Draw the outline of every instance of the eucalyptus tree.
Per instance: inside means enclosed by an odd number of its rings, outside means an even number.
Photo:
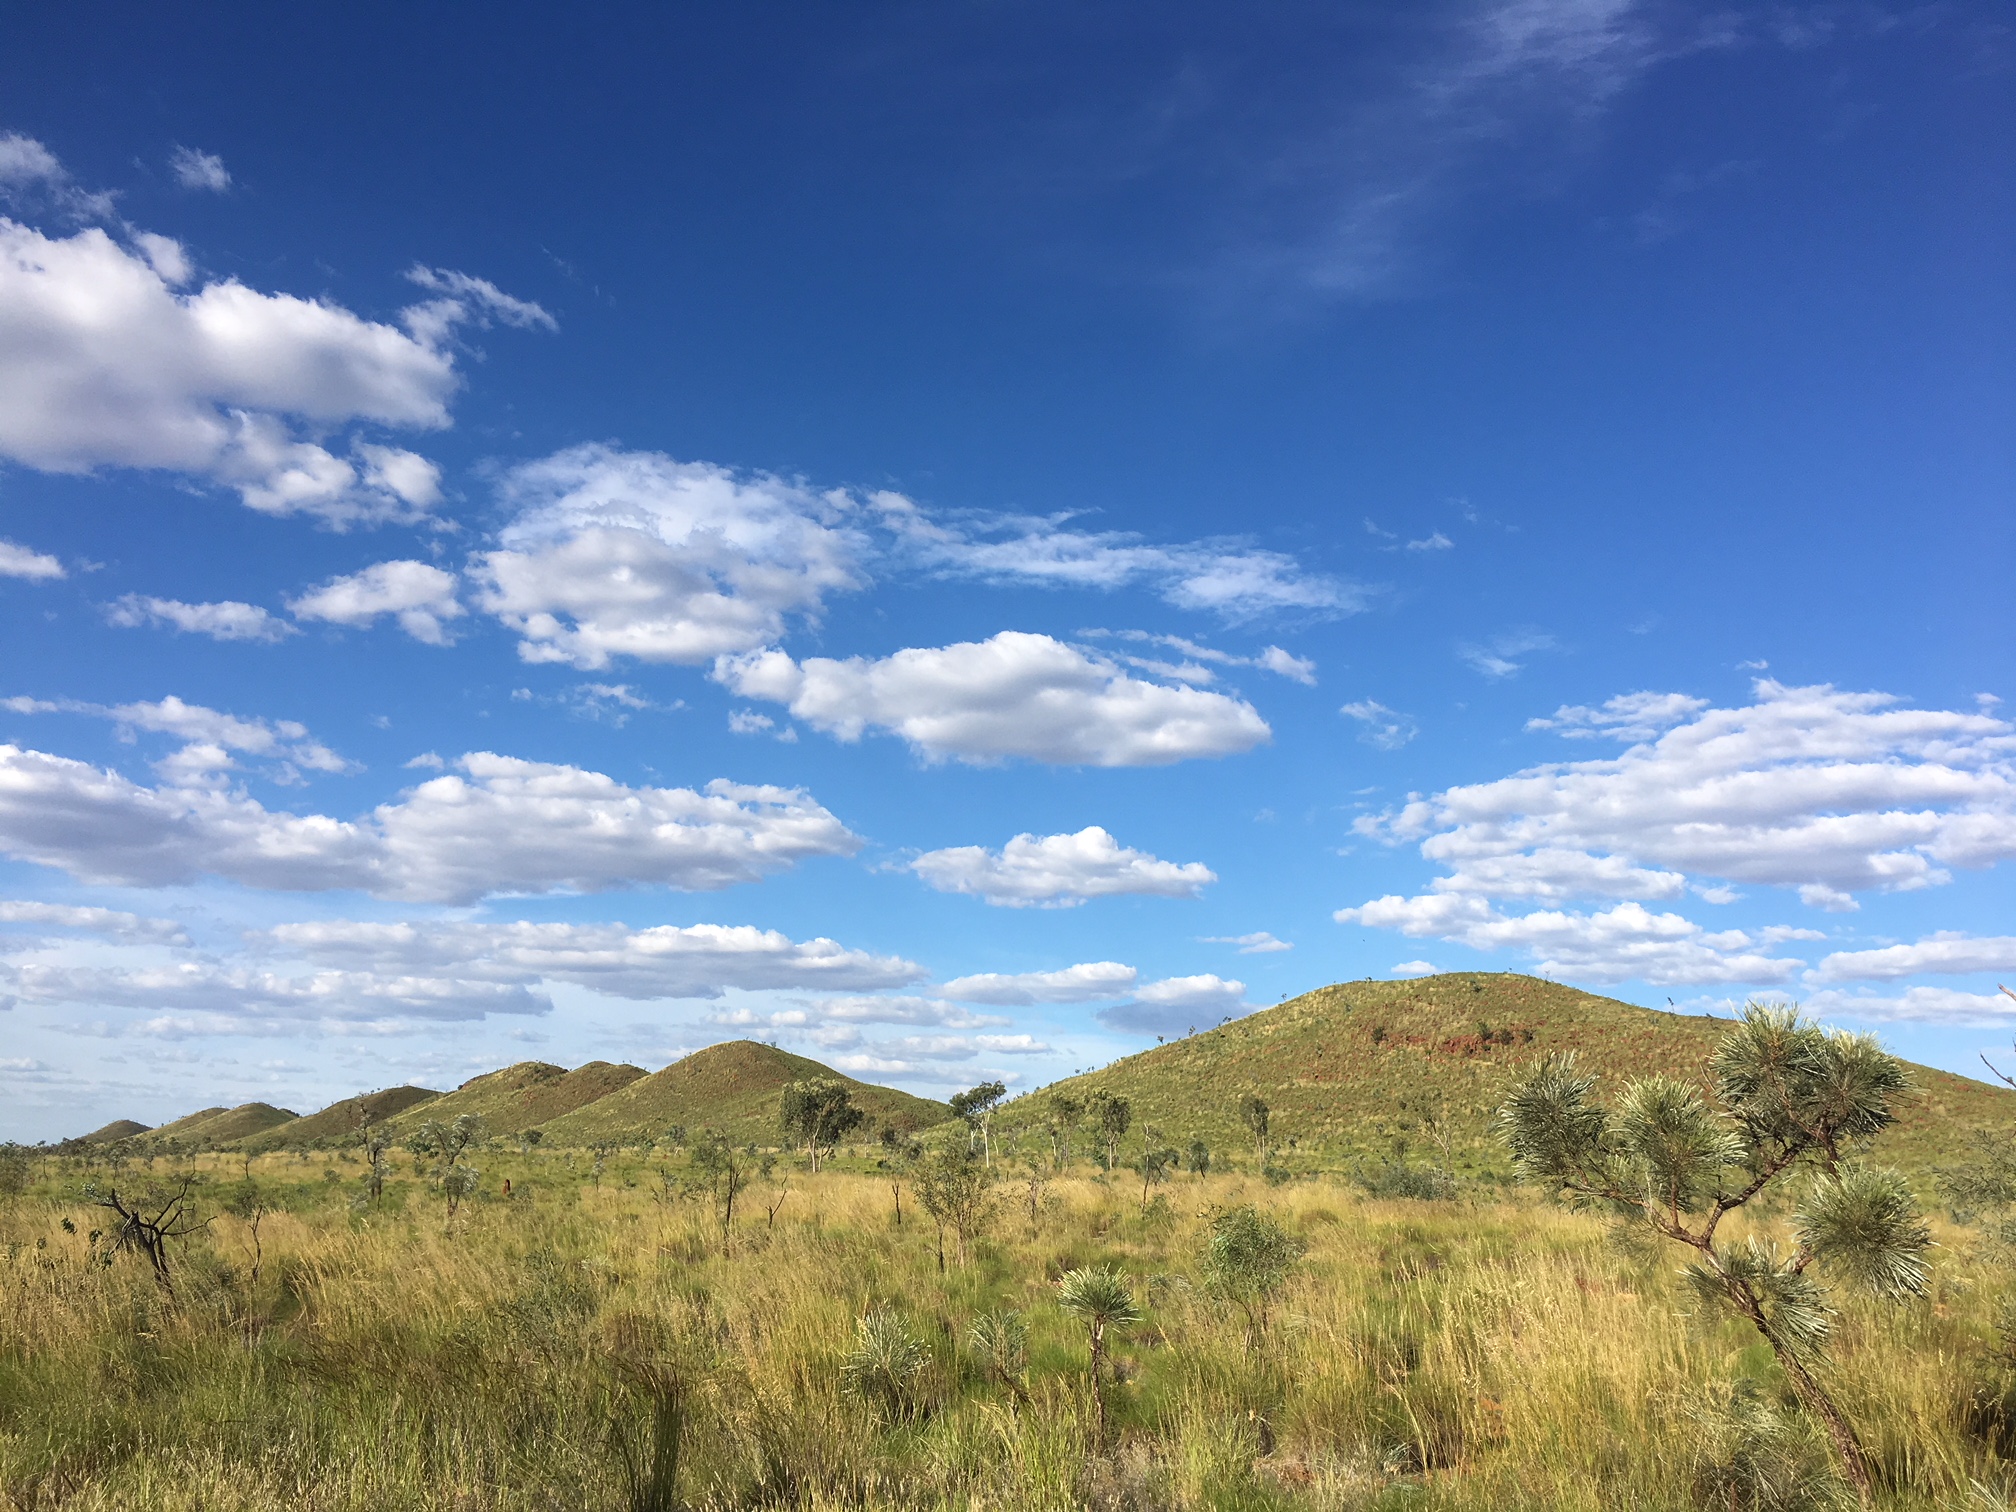
[[[1096,1121],[1098,1132],[1105,1149],[1105,1165],[1109,1174],[1114,1170],[1119,1143],[1132,1124],[1132,1109],[1128,1099],[1101,1092],[1092,1098],[1090,1110]]]
[[[968,1090],[954,1094],[948,1101],[954,1115],[968,1124],[969,1130],[980,1137],[986,1163],[991,1167],[991,1128],[994,1116],[1007,1093],[1006,1084],[998,1080],[982,1083]]]
[[[986,1168],[965,1151],[949,1144],[938,1147],[916,1167],[912,1185],[918,1200],[938,1225],[939,1239],[938,1261],[941,1272],[944,1268],[943,1233],[948,1226],[954,1233],[959,1264],[963,1268],[970,1259],[972,1243],[991,1223],[997,1210],[991,1180]]]
[[[1594,1100],[1595,1079],[1578,1072],[1572,1055],[1547,1058],[1500,1109],[1500,1126],[1522,1177],[1693,1251],[1684,1276],[1698,1295],[1746,1320],[1769,1345],[1803,1407],[1822,1424],[1865,1506],[1872,1496],[1871,1470],[1859,1436],[1821,1380],[1822,1352],[1834,1313],[1819,1277],[1826,1274],[1893,1301],[1920,1295],[1926,1287],[1929,1232],[1902,1177],[1859,1161],[1860,1148],[1892,1124],[1910,1088],[1906,1066],[1870,1036],[1822,1029],[1792,1009],[1752,1004],[1713,1052],[1709,1065],[1712,1099],[1688,1084],[1657,1076],[1630,1081],[1609,1108]],[[1763,1194],[1800,1186],[1792,1218],[1792,1249],[1753,1236],[1735,1243],[1721,1232],[1724,1220]]]
[[[1265,1341],[1269,1305],[1306,1251],[1306,1243],[1248,1203],[1216,1214],[1203,1246],[1202,1269],[1207,1292],[1239,1307],[1246,1318],[1246,1343],[1250,1349]]]
[[[806,1151],[812,1173],[818,1173],[822,1155],[833,1150],[846,1135],[863,1123],[865,1114],[853,1104],[851,1089],[844,1083],[829,1077],[814,1077],[788,1084],[782,1091],[779,1108],[780,1123],[787,1136]]]
[[[1238,1106],[1238,1114],[1240,1121],[1254,1137],[1257,1163],[1262,1167],[1266,1166],[1271,1114],[1270,1106],[1256,1094],[1250,1093],[1240,1099]]]
[[[1047,1131],[1051,1143],[1054,1166],[1061,1172],[1070,1161],[1073,1139],[1086,1111],[1086,1105],[1082,1100],[1063,1094],[1052,1094],[1048,1100]]]

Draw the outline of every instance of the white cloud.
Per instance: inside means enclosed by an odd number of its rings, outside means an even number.
[[[982,1034],[974,1037],[974,1043],[980,1051],[993,1054],[1017,1055],[1054,1053],[1054,1047],[1027,1034],[999,1035]]]
[[[847,996],[799,1000],[804,1006],[769,1015],[766,1022],[805,1025],[822,1023],[932,1025],[955,1029],[967,1029],[1006,1026],[1010,1020],[994,1015],[978,1014],[945,999],[908,996]]]
[[[1407,978],[1434,975],[1439,969],[1431,962],[1419,959],[1398,963],[1388,970],[1391,976]]]
[[[2016,854],[2016,730],[1990,714],[1902,708],[1888,695],[1760,682],[1748,707],[1706,710],[1613,758],[1531,768],[1497,781],[1456,787],[1356,823],[1359,833],[1391,843],[1418,841],[1424,857],[1448,869],[1436,890],[1498,896],[1676,896],[1683,878],[1793,888],[1823,906],[1848,901],[1857,892],[1925,887],[1949,881],[1949,867],[1983,867]]]
[[[17,133],[0,134],[0,199],[19,204],[39,202],[66,219],[76,220],[105,218],[114,214],[115,194],[87,191],[78,185],[54,154],[41,142]]]
[[[536,303],[508,295],[490,281],[458,271],[414,265],[405,275],[409,281],[440,296],[435,300],[402,312],[408,327],[418,335],[436,342],[444,341],[458,327],[467,323],[485,327],[494,320],[515,328],[557,331],[558,324],[548,311]]]
[[[1423,552],[1449,550],[1453,548],[1454,542],[1438,529],[1425,538],[1408,540],[1404,545],[1404,549],[1411,552]]]
[[[1206,686],[1216,681],[1215,667],[1259,668],[1312,687],[1316,682],[1316,663],[1271,644],[1249,658],[1210,647],[1185,637],[1134,630],[1094,629],[1078,632],[1087,639],[1112,640],[1163,647],[1180,653],[1184,660],[1176,662],[1121,653],[1119,657],[1125,664],[1188,684]]]
[[[1813,994],[1801,1006],[1817,1016],[1869,1022],[1919,1022],[1965,1026],[2004,1027],[2016,1019],[2016,1003],[2001,993],[1973,993],[1933,986],[1913,986],[1894,997],[1879,997],[1828,990]]]
[[[274,642],[296,633],[295,628],[262,607],[236,601],[189,603],[176,600],[128,594],[107,608],[107,619],[115,626],[133,628],[151,624],[165,624],[181,632],[199,634],[221,641]]]
[[[586,444],[511,471],[500,492],[516,516],[500,537],[501,549],[480,555],[472,572],[484,586],[479,603],[520,635],[523,659],[601,669],[615,656],[694,665],[777,641],[790,615],[816,616],[827,594],[862,586],[865,541],[847,522],[851,502],[841,493],[816,494],[804,486],[766,475],[741,476],[706,463],[681,463],[663,455]]]
[[[822,937],[798,942],[777,931],[745,926],[661,926],[639,929],[617,924],[316,921],[282,925],[251,938],[256,948],[284,953],[321,968],[389,976],[417,975],[506,984],[565,983],[623,999],[718,999],[727,989],[826,989],[857,991],[906,985],[926,975],[922,968],[900,957],[872,955]]]
[[[1500,634],[1483,643],[1464,643],[1458,646],[1458,657],[1484,675],[1498,680],[1512,676],[1523,669],[1524,663],[1514,659],[1534,652],[1554,649],[1556,642],[1551,635],[1535,630],[1517,630]]]
[[[997,583],[1111,590],[1138,583],[1153,587],[1164,600],[1180,608],[1210,612],[1234,623],[1285,611],[1332,616],[1363,612],[1370,597],[1359,585],[1305,571],[1293,557],[1229,539],[1157,546],[1129,531],[1088,532],[1064,528],[1070,516],[972,515],[954,519],[934,519],[904,496],[883,491],[868,500],[910,557],[930,570]]]
[[[1260,954],[1286,952],[1294,948],[1292,943],[1280,940],[1267,931],[1260,931],[1234,937],[1202,937],[1202,942],[1232,944],[1238,946],[1240,954]]]
[[[1789,979],[1805,962],[1770,954],[1770,944],[1740,930],[1709,932],[1678,914],[1651,912],[1635,901],[1592,913],[1552,909],[1517,915],[1503,914],[1481,898],[1446,892],[1408,897],[1390,895],[1334,914],[1337,922],[1393,930],[1413,938],[1438,938],[1485,951],[1511,947],[1531,954],[1542,973],[1600,982],[1638,980],[1665,985],[1731,982],[1779,982]]]
[[[322,587],[289,602],[288,608],[297,618],[358,627],[371,625],[379,617],[391,613],[408,635],[430,645],[450,644],[444,623],[467,613],[456,597],[456,581],[452,574],[417,560],[395,560],[376,564],[352,575],[338,577]]]
[[[1176,1034],[1198,1025],[1241,1014],[1251,1006],[1244,1002],[1245,983],[1204,974],[1151,982],[1140,987],[1133,1000],[1098,1010],[1096,1017],[1109,1027],[1136,1034]]]
[[[187,935],[182,925],[173,920],[146,917],[101,907],[64,905],[28,900],[0,900],[0,925],[21,924],[101,935],[123,943],[158,943],[187,944]]]
[[[460,758],[461,773],[432,778],[358,820],[272,812],[244,793],[173,767],[162,786],[149,788],[78,761],[0,744],[0,850],[99,883],[162,885],[211,874],[251,886],[291,890],[362,889],[378,896],[457,903],[503,892],[593,891],[654,884],[689,890],[714,890],[764,877],[811,856],[854,853],[860,841],[801,790],[742,786],[717,779],[704,790],[628,787],[601,773],[478,752]]]
[[[1810,979],[1820,982],[1888,980],[1924,973],[1951,974],[2016,971],[2016,936],[1982,937],[1955,932],[1939,932],[1913,943],[1859,951],[1832,953],[1821,960]]]
[[[311,738],[305,725],[289,720],[271,721],[232,715],[170,695],[161,700],[109,706],[73,700],[46,701],[22,697],[0,698],[0,707],[21,714],[70,713],[115,720],[124,739],[141,730],[173,736],[187,742],[182,749],[155,765],[160,772],[173,772],[195,785],[212,786],[217,775],[233,766],[232,752],[271,758],[281,763],[270,775],[283,782],[296,780],[301,769],[328,772],[345,772],[349,763],[322,743]]]
[[[1612,697],[1599,706],[1561,706],[1552,717],[1530,719],[1525,726],[1528,731],[1552,730],[1571,738],[1607,737],[1634,742],[1650,741],[1664,731],[1689,720],[1708,707],[1708,701],[1682,694],[1641,691]]]
[[[479,981],[334,971],[286,973],[206,960],[182,960],[170,964],[139,967],[90,967],[0,961],[0,990],[28,1002],[149,1011],[178,1016],[135,1029],[169,1036],[245,1033],[262,1020],[468,1020],[494,1013],[533,1014],[550,1010],[550,1000],[526,987]]]
[[[331,528],[421,518],[439,499],[438,469],[424,458],[352,433],[333,450],[319,436],[361,423],[404,429],[442,428],[459,381],[449,338],[455,324],[500,318],[551,325],[544,312],[460,274],[430,274],[441,296],[405,311],[405,328],[366,319],[330,302],[261,292],[229,278],[191,289],[196,269],[172,238],[130,230],[128,246],[97,225],[57,238],[17,221],[0,219],[0,455],[44,471],[81,473],[104,467],[162,469],[230,487],[251,507],[274,515],[304,514]],[[106,218],[110,202],[79,194],[40,143],[0,138],[0,187],[41,184],[68,213]]]
[[[1014,974],[978,974],[961,977],[944,984],[939,990],[946,999],[992,1006],[1025,1006],[1090,1002],[1115,998],[1132,991],[1139,977],[1134,967],[1110,961],[1077,964],[1057,971]]]
[[[993,906],[1070,908],[1096,896],[1141,895],[1193,898],[1218,877],[1200,862],[1176,864],[1121,845],[1103,828],[1092,826],[1075,833],[1039,837],[1028,833],[1015,836],[997,853],[978,846],[942,849],[919,856],[910,867],[935,890],[980,897]]]
[[[1040,634],[1001,632],[988,640],[934,648],[909,648],[879,660],[810,658],[801,663],[776,650],[722,659],[714,676],[743,698],[783,703],[803,722],[850,742],[872,727],[898,734],[929,761],[955,758],[978,765],[1015,757],[1056,764],[1140,766],[1241,753],[1271,738],[1269,727],[1249,704],[1227,695],[1133,678],[1109,660]]]
[[[37,552],[8,540],[0,539],[0,577],[12,577],[33,580],[62,579],[68,575],[57,557]]]
[[[180,187],[191,190],[220,193],[229,189],[233,178],[218,155],[179,145],[170,153],[170,171]]]
[[[1343,705],[1339,712],[1362,725],[1358,738],[1361,742],[1381,750],[1398,750],[1413,740],[1419,732],[1419,723],[1413,716],[1392,710],[1373,700],[1362,700]]]

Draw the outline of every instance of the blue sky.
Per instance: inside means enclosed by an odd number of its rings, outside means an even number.
[[[665,1061],[713,1040],[751,1034],[926,1093],[1001,1075],[1017,1090],[1333,980],[1456,969],[1532,970],[1641,1003],[1698,1010],[1780,995],[1958,1071],[2011,1039],[2016,777],[2012,666],[2012,32],[1989,5],[1704,9],[1597,0],[1387,8],[1064,5],[646,7],[588,18],[407,8],[51,8],[15,23],[0,74],[0,626],[0,1137],[36,1139],[259,1097],[302,1109],[396,1081],[445,1086],[513,1059]]]

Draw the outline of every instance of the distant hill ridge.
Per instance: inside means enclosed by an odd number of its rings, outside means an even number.
[[[1100,1092],[1128,1099],[1133,1117],[1121,1154],[1136,1160],[1146,1140],[1181,1150],[1201,1138],[1220,1164],[1254,1165],[1259,1151],[1237,1112],[1241,1097],[1254,1094],[1270,1105],[1270,1160],[1301,1169],[1392,1159],[1449,1163],[1459,1174],[1504,1175],[1508,1164],[1490,1122],[1509,1087],[1546,1053],[1569,1050],[1611,1084],[1655,1071],[1698,1082],[1728,1020],[1647,1009],[1541,979],[1509,973],[1456,973],[1406,980],[1337,983],[1202,1033],[1189,1035],[1023,1096],[1001,1110],[996,1139],[1047,1149],[1045,1122],[1055,1096],[1087,1102]],[[720,1129],[738,1143],[775,1143],[781,1090],[793,1080],[826,1075],[847,1084],[873,1127],[920,1131],[950,1118],[946,1104],[861,1081],[775,1046],[743,1040],[707,1047],[647,1076],[639,1067],[598,1061],[573,1069],[531,1060],[472,1078],[450,1094],[403,1086],[347,1099],[301,1119],[265,1103],[203,1110],[155,1130],[125,1119],[83,1137],[83,1144],[170,1137],[189,1147],[266,1149],[348,1142],[371,1124],[402,1138],[430,1120],[474,1113],[493,1133],[511,1135],[537,1127],[552,1145],[661,1139],[673,1126]],[[1917,1066],[1918,1096],[1879,1148],[1880,1159],[1914,1169],[1957,1158],[1971,1131],[2016,1126],[2016,1092]],[[1096,1148],[1088,1117],[1074,1138],[1079,1154]]]
[[[1402,1148],[1416,1162],[1448,1160],[1459,1174],[1505,1174],[1509,1163],[1490,1125],[1509,1088],[1549,1052],[1575,1051],[1582,1066],[1612,1085],[1654,1072],[1702,1083],[1711,1051],[1732,1020],[1647,1009],[1534,977],[1505,973],[1453,973],[1399,981],[1366,980],[1323,987],[1279,1005],[1055,1083],[1005,1106],[998,1124],[1040,1143],[1053,1096],[1087,1101],[1100,1092],[1129,1100],[1133,1122],[1122,1149],[1136,1159],[1151,1127],[1165,1146],[1183,1149],[1200,1137],[1217,1157],[1251,1165],[1258,1157],[1255,1139],[1238,1118],[1238,1102],[1249,1093],[1269,1103],[1272,1156],[1290,1167],[1389,1160]],[[1914,1067],[1919,1095],[1879,1147],[1880,1159],[1916,1168],[1957,1155],[1969,1130],[2016,1126],[2016,1093],[1931,1068]],[[1090,1149],[1089,1119],[1077,1142]]]

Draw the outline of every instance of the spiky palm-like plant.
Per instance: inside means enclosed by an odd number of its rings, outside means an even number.
[[[1870,1469],[1860,1439],[1815,1372],[1833,1314],[1816,1274],[1822,1270],[1883,1297],[1901,1299],[1924,1291],[1929,1233],[1901,1176],[1851,1159],[1857,1148],[1890,1125],[1910,1088],[1906,1068],[1869,1036],[1822,1029],[1792,1009],[1751,1004],[1711,1057],[1712,1103],[1693,1087],[1659,1076],[1629,1083],[1611,1109],[1593,1101],[1594,1079],[1577,1073],[1572,1056],[1549,1057],[1500,1109],[1501,1128],[1524,1178],[1637,1223],[1696,1252],[1684,1275],[1699,1295],[1744,1317],[1769,1344],[1803,1405],[1823,1426],[1864,1505],[1872,1494]],[[1723,1220],[1773,1186],[1811,1172],[1793,1221],[1795,1248],[1789,1253],[1753,1238],[1735,1245],[1718,1234]]]
[[[918,1384],[928,1361],[928,1351],[899,1314],[889,1309],[877,1308],[857,1319],[854,1344],[842,1362],[842,1379],[848,1391],[866,1401],[888,1420],[905,1420],[915,1416],[918,1405]]]
[[[1104,1369],[1109,1334],[1123,1334],[1143,1321],[1144,1314],[1124,1275],[1110,1267],[1082,1267],[1066,1273],[1058,1282],[1058,1300],[1061,1307],[1084,1323],[1088,1330],[1091,1384],[1094,1397],[1098,1448],[1103,1452],[1109,1441],[1109,1411],[1105,1392]]]
[[[1022,1379],[1026,1369],[1027,1347],[1027,1324],[1020,1313],[1011,1309],[1000,1308],[977,1315],[968,1327],[968,1342],[990,1375],[1006,1387],[1018,1402],[1028,1400]]]

